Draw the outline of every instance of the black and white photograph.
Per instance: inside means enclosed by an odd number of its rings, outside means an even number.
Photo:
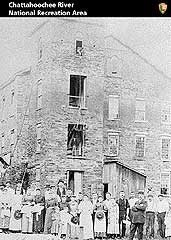
[[[65,17],[14,17],[0,18],[0,184],[0,239],[5,240],[163,240],[171,240],[171,18],[146,18],[88,17]],[[163,15],[167,9],[167,4],[158,6]]]

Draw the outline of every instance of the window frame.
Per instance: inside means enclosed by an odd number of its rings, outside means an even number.
[[[81,188],[83,191],[83,183],[84,171],[75,169],[71,170],[73,169],[70,169],[66,171],[66,175],[67,189],[69,186],[69,175],[71,172],[74,173],[80,173],[81,177]],[[75,189],[72,189],[74,190],[73,193],[75,196],[76,192],[75,194]],[[73,187],[75,188],[75,186]]]
[[[163,103],[165,104],[161,106],[161,123],[164,124],[171,124],[171,104],[167,103]],[[166,110],[166,112],[168,107],[169,111],[169,120],[167,121],[162,120],[163,111]]]
[[[81,73],[70,73],[69,76],[69,86],[68,101],[68,106],[69,108],[82,109],[86,109],[86,95],[87,79],[87,75],[84,74],[84,75]],[[83,86],[83,98],[82,96],[78,95],[80,96],[74,96],[70,95],[71,81],[71,76],[75,76],[84,77]],[[82,103],[80,105],[76,106],[74,106],[70,105],[70,97],[76,97],[80,98],[82,97],[83,99]]]
[[[161,141],[161,151],[160,152],[161,156],[161,160],[164,162],[170,162],[171,160],[171,136],[163,136],[165,135],[161,136],[160,143]],[[162,141],[163,139],[167,139],[170,140],[170,146],[168,150],[168,159],[163,158],[162,155]]]
[[[136,134],[135,137],[135,157],[138,159],[144,159],[144,158],[146,155],[146,150],[145,152],[146,148],[146,136],[143,134]],[[144,155],[142,156],[137,156],[136,153],[137,151],[136,150],[137,140],[136,142],[137,137],[141,137],[142,138],[143,136],[144,140]]]
[[[77,123],[79,124],[75,123],[76,124],[72,123],[68,123],[67,132],[67,157],[78,158],[84,158],[85,156],[85,134],[86,124],[82,123]],[[69,125],[82,125],[83,129],[82,132],[83,130],[83,140],[81,150],[82,154],[80,155],[73,155],[73,153],[70,154],[72,155],[68,154],[69,149],[68,151],[68,129]],[[73,149],[72,150],[73,152]]]
[[[136,98],[135,101],[135,122],[146,122],[146,102],[144,98]],[[137,103],[138,101],[141,102],[139,101],[144,102],[144,110],[141,110],[137,109]],[[144,120],[137,119],[136,115],[137,117],[137,112],[143,112],[144,114]]]
[[[108,97],[108,120],[110,121],[119,120],[120,118],[120,95],[113,94],[109,94]],[[110,98],[117,99],[118,101],[118,112],[117,115],[119,115],[114,118],[110,118],[110,107],[109,106]]]
[[[161,179],[162,181],[162,174],[169,174],[169,180],[168,193],[163,195],[167,195],[166,196],[171,194],[171,188],[170,190],[171,186],[171,172],[169,171],[161,171],[160,174],[160,193],[161,191],[162,187],[161,189],[162,184]]]
[[[120,136],[118,132],[108,132],[107,137],[107,142],[108,150],[108,154],[109,156],[113,156],[118,157],[119,155],[120,141]],[[112,154],[110,154],[109,145],[109,137],[112,136],[117,136],[118,139],[116,140],[118,140],[117,153],[116,155]]]
[[[78,53],[78,48],[81,48],[79,49],[83,50],[83,41],[81,40],[77,40],[76,38],[75,43],[75,47],[76,55],[78,56],[82,56],[83,54],[83,53],[81,50],[81,54],[79,51]],[[81,41],[81,47],[79,46],[77,46],[78,41],[80,43]]]

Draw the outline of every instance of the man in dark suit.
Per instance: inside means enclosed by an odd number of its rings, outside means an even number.
[[[125,193],[124,191],[120,191],[120,196],[119,200],[116,201],[119,206],[119,223],[120,233],[120,237],[123,238],[125,237],[126,230],[126,226],[125,222],[128,217],[129,209],[129,204],[128,199],[125,198]]]
[[[140,190],[138,193],[138,200],[132,208],[132,218],[130,232],[129,240],[133,240],[136,231],[137,229],[137,234],[138,240],[142,240],[143,238],[143,231],[145,220],[145,213],[147,205],[147,203],[144,198],[144,191]]]

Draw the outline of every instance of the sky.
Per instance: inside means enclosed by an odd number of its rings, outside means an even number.
[[[106,28],[106,33],[111,34],[129,46],[140,54],[159,69],[163,71],[167,75],[171,77],[171,18],[93,18],[97,22],[104,23]],[[42,18],[0,18],[0,52],[1,56],[0,61],[0,84],[7,81],[15,72],[19,71],[29,66],[30,66],[30,59],[31,59],[28,42],[28,36],[31,31],[39,24],[48,19]],[[89,21],[92,19],[91,17]]]

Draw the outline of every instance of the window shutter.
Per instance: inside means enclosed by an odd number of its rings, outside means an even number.
[[[110,95],[109,98],[109,120],[110,120],[114,119],[119,118],[119,98],[118,96]]]

